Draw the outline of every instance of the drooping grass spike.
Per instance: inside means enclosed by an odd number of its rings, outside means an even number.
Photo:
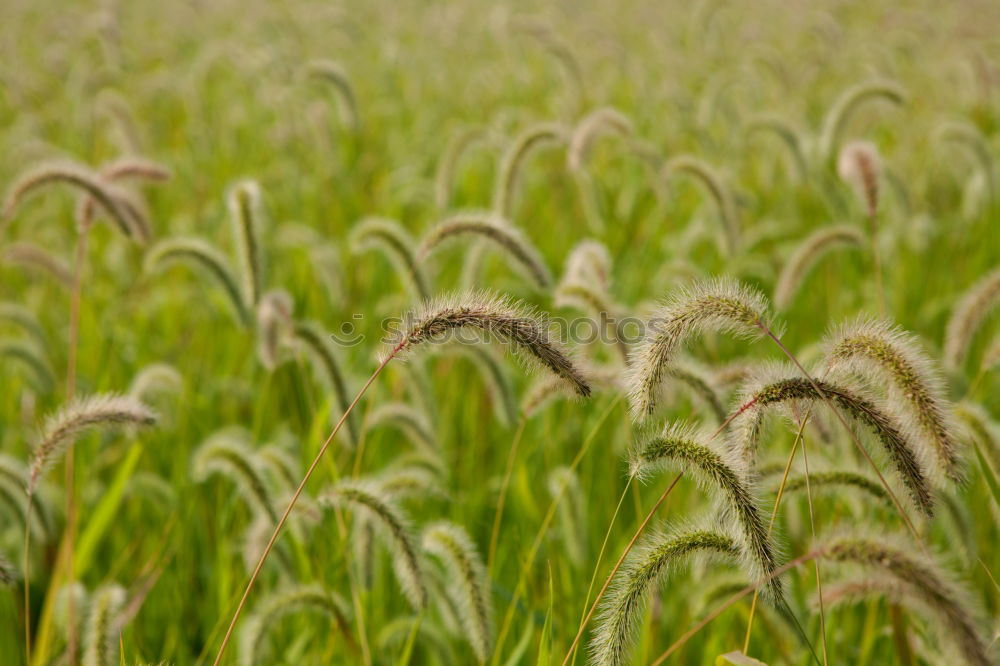
[[[655,311],[647,323],[645,337],[633,348],[626,380],[633,419],[639,421],[649,418],[655,409],[662,382],[681,348],[690,337],[709,330],[727,332],[743,338],[763,337],[768,318],[768,300],[757,291],[729,279],[718,279],[698,283],[687,289],[679,291]]]
[[[421,610],[427,606],[427,590],[417,549],[411,530],[409,520],[399,507],[372,482],[363,480],[341,480],[321,497],[321,501],[340,505],[353,511],[358,511],[373,524],[391,553],[397,580],[403,592],[415,610]]]
[[[955,426],[950,416],[951,405],[946,396],[944,384],[931,358],[920,346],[914,337],[901,329],[884,322],[864,318],[845,324],[827,340],[827,362],[832,367],[844,367],[867,378],[875,384],[887,386],[890,400],[895,409],[908,415],[905,424],[915,423],[916,435],[927,439],[934,457],[928,462],[954,480],[960,476],[960,454],[954,431]]]
[[[674,423],[666,426],[659,435],[638,446],[631,456],[630,471],[632,476],[643,478],[665,469],[691,472],[709,495],[716,499],[724,510],[724,515],[734,521],[745,566],[751,580],[761,580],[778,567],[777,558],[766,524],[759,511],[757,501],[747,484],[748,474],[743,462],[732,451],[714,449],[706,438],[690,426],[682,423]],[[775,601],[783,601],[783,589],[779,578],[772,578],[765,588]]]
[[[774,293],[774,303],[778,308],[783,310],[791,304],[796,294],[810,272],[824,256],[838,249],[859,249],[865,246],[865,236],[855,227],[848,225],[835,225],[821,228],[808,236],[797,246],[782,268]]]
[[[157,243],[148,251],[145,261],[145,270],[150,273],[158,272],[173,262],[182,262],[198,266],[211,275],[222,288],[230,303],[238,322],[245,327],[251,324],[251,313],[239,283],[228,262],[222,254],[206,241],[195,238],[174,238],[163,240]]]
[[[232,186],[227,195],[229,214],[242,281],[242,289],[245,302],[250,309],[259,303],[263,284],[261,246],[261,227],[262,209],[260,188],[255,180],[242,180]]]
[[[521,231],[493,213],[483,212],[468,212],[457,214],[441,222],[427,233],[420,245],[417,256],[421,262],[442,243],[463,236],[469,235],[487,240],[496,245],[523,270],[540,289],[545,290],[552,286],[553,278],[539,251]]]
[[[368,217],[362,220],[352,227],[350,238],[351,245],[355,253],[375,249],[383,251],[403,281],[411,290],[415,298],[422,301],[428,299],[431,294],[428,280],[416,256],[416,243],[410,234],[396,221],[383,218]]]
[[[653,585],[664,580],[669,573],[688,557],[697,555],[735,559],[739,557],[739,547],[733,539],[723,534],[707,530],[695,530],[684,532],[662,532],[645,538],[643,543],[634,549],[618,573],[602,603],[597,618],[597,626],[590,644],[590,663],[595,666],[622,666],[627,663],[634,636]]]
[[[423,548],[442,561],[449,582],[448,591],[460,612],[466,639],[472,647],[480,663],[485,662],[491,654],[493,635],[492,606],[489,583],[484,564],[474,543],[464,529],[457,525],[447,522],[439,522],[426,527],[423,533]]]

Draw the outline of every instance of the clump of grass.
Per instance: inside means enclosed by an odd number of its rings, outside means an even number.
[[[465,530],[453,523],[439,522],[425,528],[423,535],[423,548],[442,561],[449,581],[448,591],[459,610],[466,638],[481,664],[490,657],[493,634],[492,608],[486,571],[477,549]]]
[[[989,646],[982,635],[965,593],[936,562],[918,552],[907,542],[880,537],[845,534],[831,537],[823,541],[820,547],[826,559],[859,565],[867,569],[874,569],[913,592],[916,597],[932,611],[948,630],[965,659],[971,664],[985,665],[994,663],[990,655]]]
[[[275,499],[263,476],[262,471],[246,440],[246,433],[237,428],[227,428],[212,435],[203,442],[193,454],[191,465],[193,478],[197,481],[204,482],[212,475],[217,474],[230,480],[237,488],[240,495],[250,508],[253,516],[266,515],[272,523],[278,521]]]
[[[921,461],[923,457],[920,452],[924,442],[907,435],[895,417],[852,387],[824,380],[809,380],[798,376],[779,379],[767,378],[744,390],[745,398],[737,412],[742,420],[742,432],[737,443],[739,456],[749,465],[755,460],[762,432],[764,413],[775,406],[801,400],[810,401],[827,400],[836,408],[841,410],[856,422],[870,430],[885,450],[897,473],[907,488],[916,507],[929,517],[933,514],[933,497],[930,484]]]
[[[314,78],[328,82],[332,84],[337,93],[337,99],[342,120],[349,130],[357,130],[360,126],[360,118],[358,112],[356,98],[354,91],[347,74],[340,64],[327,60],[316,60],[307,64],[306,69],[307,73]]]
[[[928,440],[937,467],[954,480],[960,476],[960,459],[953,423],[950,417],[951,406],[945,395],[943,383],[931,359],[919,346],[915,338],[899,328],[886,323],[863,318],[839,328],[828,340],[827,360],[831,367],[844,367],[865,377],[874,383],[887,386],[891,402],[897,410],[910,416],[903,423],[916,423],[916,433]]]
[[[866,213],[869,218],[873,218],[876,214],[878,209],[880,188],[879,184],[882,168],[881,160],[877,149],[871,142],[863,141],[851,141],[841,149],[837,165],[838,175],[856,191],[865,206]]]
[[[611,107],[603,107],[595,110],[586,115],[576,126],[571,134],[567,150],[567,167],[572,172],[578,172],[583,168],[583,164],[595,139],[602,134],[609,133],[614,133],[627,136],[633,132],[632,122],[621,112]]]
[[[419,611],[427,606],[427,590],[408,518],[378,486],[370,481],[360,480],[345,480],[338,483],[320,497],[322,502],[337,504],[358,512],[376,527],[376,532],[389,547],[397,579],[404,594],[414,608]]]
[[[651,416],[656,406],[661,384],[680,349],[691,336],[710,330],[730,333],[744,338],[757,338],[765,334],[768,306],[766,298],[758,292],[729,279],[718,279],[699,283],[679,292],[655,311],[648,322],[646,335],[631,354],[626,380],[633,419],[644,420]]]
[[[202,239],[192,238],[173,238],[160,241],[150,248],[145,259],[145,270],[150,273],[158,272],[168,265],[177,262],[189,263],[199,267],[212,276],[223,289],[239,323],[247,327],[251,321],[251,314],[240,285],[226,258],[211,245]]]
[[[666,176],[676,173],[682,173],[692,176],[706,188],[718,209],[726,239],[726,246],[731,257],[739,249],[741,236],[741,224],[737,207],[732,193],[721,177],[711,165],[696,157],[688,155],[681,155],[668,160],[663,168]]]
[[[774,293],[774,302],[777,307],[783,309],[789,306],[806,277],[816,264],[827,254],[838,249],[847,249],[862,248],[865,243],[865,237],[857,228],[847,225],[836,225],[822,228],[812,233],[797,246],[782,268]]]
[[[261,220],[261,194],[259,185],[254,180],[243,180],[233,185],[227,196],[227,201],[242,281],[243,296],[248,307],[253,308],[258,304],[261,294],[263,279],[262,261],[260,248]]]
[[[96,428],[122,427],[135,425],[146,426],[154,424],[156,420],[154,413],[144,404],[132,397],[113,394],[98,394],[76,399],[47,419],[39,442],[35,445],[30,465],[28,495],[32,494],[42,476],[84,432]]]
[[[528,128],[512,140],[503,155],[499,167],[494,191],[492,209],[500,218],[511,219],[514,201],[520,177],[527,159],[532,152],[543,145],[565,141],[567,132],[563,126],[551,123],[540,123]]]
[[[496,245],[521,268],[540,289],[545,290],[552,286],[553,278],[540,253],[521,231],[493,213],[467,212],[455,215],[443,221],[429,231],[423,240],[417,253],[418,260],[422,261],[444,242],[468,235],[485,239]]]
[[[630,475],[642,478],[664,469],[676,469],[692,473],[706,491],[718,500],[726,515],[735,522],[746,567],[751,580],[761,580],[777,567],[777,558],[766,525],[759,512],[755,498],[744,480],[749,476],[743,464],[731,451],[721,452],[712,448],[705,437],[701,436],[690,426],[680,422],[667,425],[660,434],[641,445],[633,452],[630,462]],[[781,602],[783,598],[783,589],[779,578],[772,578],[766,588],[774,600]]]
[[[350,241],[355,252],[378,249],[385,253],[400,276],[405,276],[404,280],[410,288],[414,296],[420,300],[428,299],[431,293],[428,280],[420,266],[414,250],[416,243],[407,231],[396,221],[382,218],[369,217],[362,220],[352,227]]]
[[[263,648],[269,629],[287,615],[304,611],[318,613],[329,617],[348,642],[352,641],[349,620],[351,616],[349,605],[338,595],[317,584],[296,584],[285,587],[266,597],[258,603],[243,629],[240,638],[239,663],[243,666],[252,666],[266,661],[266,654]]]
[[[733,539],[723,534],[707,530],[666,532],[646,537],[643,544],[634,549],[618,573],[612,586],[602,602],[597,619],[597,627],[590,645],[590,663],[599,666],[619,666],[627,662],[634,635],[651,588],[656,583],[660,582],[686,558],[695,555],[712,557],[735,558],[739,557],[739,548]]]
[[[95,591],[91,598],[84,643],[84,651],[82,661],[83,666],[115,666],[118,662],[118,634],[120,629],[118,625],[126,597],[125,589],[115,584],[106,584]]]
[[[536,362],[567,383],[577,394],[587,397],[591,390],[588,381],[559,344],[551,338],[544,322],[535,311],[507,298],[485,292],[457,294],[438,298],[406,317],[406,328],[398,332],[386,353],[401,356],[426,343],[439,343],[457,330],[472,329],[505,344],[525,358]]]
[[[1000,269],[996,269],[986,275],[967,290],[955,306],[946,328],[944,344],[944,363],[948,369],[957,370],[965,364],[972,341],[988,314],[1000,301]]]
[[[856,110],[867,101],[881,99],[897,105],[906,102],[906,93],[898,84],[888,81],[874,81],[860,84],[846,90],[832,105],[824,118],[818,139],[820,155],[823,160],[831,162],[837,154],[841,138],[849,120]]]

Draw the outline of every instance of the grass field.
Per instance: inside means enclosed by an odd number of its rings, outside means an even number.
[[[57,2],[5,0],[0,12],[0,343],[0,664],[905,664],[997,664],[1000,602],[1000,213],[1000,5],[992,2],[720,2],[438,3]]]

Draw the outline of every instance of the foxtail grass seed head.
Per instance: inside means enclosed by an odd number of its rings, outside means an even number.
[[[685,532],[663,532],[646,537],[630,554],[612,582],[601,604],[596,621],[596,628],[590,644],[590,664],[597,666],[621,666],[627,662],[637,629],[652,586],[661,582],[689,556],[700,555],[711,557],[734,558],[739,557],[739,548],[733,539],[721,533],[707,530],[693,530]]]
[[[120,627],[118,626],[126,596],[125,589],[116,584],[107,584],[98,589],[92,596],[87,621],[82,662],[83,666],[115,666],[119,663],[118,652]]]
[[[610,287],[612,263],[610,252],[604,244],[596,240],[588,239],[576,244],[568,255],[565,265],[562,281],[566,283],[578,283],[593,284],[606,293]]]
[[[828,490],[835,493],[844,490],[857,491],[869,498],[877,500],[892,508],[892,499],[881,484],[861,474],[846,470],[812,472],[808,475],[789,475],[784,483],[783,494],[792,494],[807,490],[814,492]]]
[[[225,257],[211,245],[203,240],[195,238],[173,238],[161,241],[152,246],[146,256],[144,266],[147,273],[155,273],[176,262],[188,263],[199,267],[210,275],[223,289],[240,324],[245,326],[250,324],[251,320],[250,308],[238,281]]]
[[[416,611],[426,608],[428,595],[424,576],[408,518],[398,506],[371,480],[345,480],[339,482],[321,497],[321,501],[330,504],[337,504],[353,511],[357,511],[366,519],[371,521],[382,540],[388,546],[397,580],[403,592]]]
[[[266,292],[261,298],[257,308],[257,348],[258,356],[263,366],[269,371],[273,370],[279,362],[279,354],[286,341],[290,336],[293,325],[294,304],[291,295],[283,289],[274,289]]]
[[[40,347],[36,344],[28,340],[16,338],[0,338],[0,358],[7,358],[19,361],[30,371],[29,380],[35,389],[42,393],[49,393],[55,385],[55,378],[49,361]]]
[[[865,141],[853,141],[845,144],[840,153],[837,167],[840,178],[855,190],[863,203],[868,217],[873,218],[877,214],[879,199],[879,184],[882,170],[881,161],[877,148],[872,143]]]
[[[965,365],[973,339],[990,312],[1000,303],[1000,269],[996,269],[984,276],[967,290],[955,306],[946,328],[944,343],[944,363],[949,370],[958,370]]]
[[[122,191],[116,188],[86,167],[70,162],[55,162],[43,164],[29,171],[16,180],[10,187],[0,210],[0,232],[2,232],[26,197],[38,189],[50,184],[65,183],[80,189],[93,198],[105,211],[125,235],[141,243],[148,240],[147,230],[142,227],[141,220],[136,219],[134,210],[130,210],[127,202],[123,201]]]
[[[875,402],[859,389],[845,384],[818,379],[811,382],[789,368],[788,373],[795,376],[774,380],[775,368],[761,372],[761,378],[745,387],[738,412],[741,428],[735,445],[741,459],[749,466],[755,462],[762,433],[764,415],[774,407],[800,401],[817,402],[826,399],[836,408],[841,410],[855,422],[869,430],[881,445],[899,477],[908,490],[915,506],[928,517],[932,516],[934,503],[931,485],[921,461],[926,459],[924,440],[908,435],[895,414]],[[817,394],[816,386],[823,394]]]
[[[819,548],[827,560],[859,565],[863,568],[874,570],[909,588],[934,614],[947,629],[947,633],[955,642],[967,663],[984,666],[995,663],[990,654],[990,648],[980,629],[978,620],[971,609],[967,593],[933,560],[922,554],[909,542],[900,538],[893,539],[882,536],[869,536],[846,533],[822,540]]]
[[[861,231],[850,225],[835,225],[819,229],[803,240],[795,249],[782,268],[774,293],[775,306],[783,310],[790,305],[802,284],[812,270],[824,256],[838,249],[856,249],[864,247],[865,238]]]
[[[458,165],[462,158],[472,145],[484,138],[486,134],[485,129],[478,127],[462,127],[452,135],[441,157],[438,162],[435,179],[435,204],[439,210],[446,210],[451,202],[452,191],[455,185],[455,174]]]
[[[216,474],[230,480],[236,487],[254,516],[266,516],[273,525],[278,519],[275,499],[271,490],[266,482],[260,466],[249,445],[247,433],[240,428],[226,428],[210,436],[193,452],[191,465],[193,478],[197,481],[204,482],[211,476]]]
[[[227,195],[227,201],[241,276],[244,300],[250,308],[258,304],[262,288],[262,261],[260,244],[262,208],[260,186],[253,180],[244,180],[233,185]]]
[[[566,382],[575,392],[584,397],[589,396],[591,391],[589,382],[557,341],[553,340],[542,317],[534,310],[512,299],[487,292],[464,292],[435,299],[405,318],[404,326],[390,342],[385,354],[389,356],[406,354],[425,344],[444,341],[454,332],[464,330],[471,331],[505,344],[523,358],[531,360]]]
[[[633,452],[630,462],[630,472],[632,476],[643,478],[665,469],[677,470],[692,473],[706,492],[717,500],[725,515],[735,523],[743,559],[751,580],[762,580],[777,567],[777,557],[765,523],[760,514],[756,500],[745,480],[749,476],[742,462],[732,451],[713,448],[706,437],[687,424],[675,423],[669,425],[657,436],[642,444]],[[783,601],[783,589],[778,577],[767,582],[766,591],[776,601]]]
[[[827,362],[830,367],[845,369],[865,377],[874,384],[887,386],[889,399],[895,410],[908,416],[902,423],[905,428],[913,431],[912,436],[926,438],[933,459],[923,462],[930,469],[939,470],[952,479],[959,479],[961,462],[958,444],[955,437],[950,403],[946,397],[943,381],[932,360],[912,335],[889,323],[863,318],[847,324],[835,332],[827,341]]]
[[[154,413],[144,404],[132,397],[113,394],[98,394],[76,399],[48,418],[44,426],[41,438],[34,449],[31,461],[28,486],[29,494],[36,488],[42,475],[64,455],[68,447],[73,445],[79,436],[85,432],[97,428],[104,429],[129,426],[151,426],[156,420]]]
[[[689,288],[677,291],[654,312],[647,324],[645,337],[633,348],[626,379],[632,416],[635,421],[648,420],[656,407],[662,383],[679,352],[690,337],[709,331],[719,331],[750,339],[762,336],[768,327],[768,300],[757,291],[730,279],[717,279],[696,284]]]
[[[445,220],[429,231],[421,243],[416,258],[422,262],[443,243],[466,236],[483,238],[496,246],[542,290],[548,290],[553,284],[553,278],[539,251],[522,232],[493,213],[474,212],[458,213]]]
[[[414,296],[421,301],[430,298],[431,292],[428,280],[416,256],[416,243],[409,233],[396,221],[382,218],[365,218],[352,228],[350,240],[354,253],[374,249],[382,250],[388,258],[404,283],[408,285]]]
[[[897,105],[903,104],[907,100],[906,92],[896,83],[889,81],[871,81],[854,86],[844,91],[831,107],[824,118],[819,137],[819,147],[821,159],[827,164],[832,163],[837,156],[843,134],[851,117],[858,108],[868,100],[882,100]]]
[[[145,401],[158,394],[179,392],[183,388],[184,382],[182,375],[174,366],[164,363],[154,363],[144,367],[135,375],[127,394],[141,401]]]
[[[567,152],[567,168],[572,172],[580,171],[593,143],[600,134],[614,133],[629,136],[633,131],[632,123],[622,112],[610,107],[605,107],[594,110],[582,119],[574,129],[569,141]]]
[[[27,242],[16,242],[3,245],[3,262],[20,265],[47,274],[67,288],[71,288],[73,284],[73,276],[70,267],[64,260],[41,247]]]
[[[403,402],[393,401],[380,405],[372,410],[366,420],[366,428],[370,430],[383,426],[392,426],[403,432],[412,442],[425,451],[433,454],[438,453],[437,439],[431,426],[424,414],[412,406]]]
[[[730,255],[735,254],[740,247],[742,232],[738,209],[732,192],[719,173],[710,165],[699,158],[687,155],[682,155],[670,159],[664,166],[664,174],[669,177],[676,173],[689,174],[704,186],[718,208],[726,241],[726,246]]]
[[[292,332],[293,339],[302,348],[307,351],[314,364],[316,373],[325,378],[333,392],[339,414],[346,413],[351,401],[351,397],[348,391],[346,378],[329,337],[323,333],[322,328],[314,322],[301,321],[295,323]],[[346,444],[351,447],[358,441],[359,429],[355,415],[351,413],[346,423]]]
[[[327,60],[316,60],[307,64],[306,69],[309,75],[316,79],[329,82],[337,93],[337,99],[342,121],[349,130],[356,131],[360,126],[360,120],[355,93],[347,73],[340,64]]]
[[[291,614],[308,611],[326,616],[331,620],[333,625],[350,640],[352,630],[349,621],[351,614],[349,604],[337,594],[316,583],[286,585],[258,602],[245,624],[240,635],[239,654],[239,666],[252,666],[269,661],[264,646],[269,630],[282,618]]]
[[[548,475],[547,484],[550,495],[557,504],[557,516],[556,523],[569,560],[574,565],[579,566],[584,562],[587,552],[587,500],[578,476],[571,468],[563,466],[555,469]]]
[[[463,528],[452,523],[439,522],[426,527],[423,533],[423,549],[442,562],[449,582],[448,591],[459,610],[465,636],[481,664],[491,655],[493,636],[492,605],[489,592],[490,587],[485,568],[476,546]]]
[[[550,123],[541,123],[527,129],[512,140],[502,156],[493,197],[493,211],[502,218],[510,219],[512,215],[514,200],[525,163],[532,152],[544,145],[560,143],[566,140],[567,130],[561,125]]]

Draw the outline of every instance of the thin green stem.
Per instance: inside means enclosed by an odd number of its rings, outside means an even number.
[[[257,563],[234,613],[213,664],[219,666],[226,648],[230,640],[236,624],[249,596],[251,590],[287,519],[324,454],[336,435],[367,390],[390,361],[396,356],[406,343],[404,338],[385,358],[378,366],[355,397],[320,448],[313,460],[279,520],[262,554]]]
[[[504,510],[507,492],[511,478],[519,446],[526,423],[526,417],[522,417],[516,430],[511,447],[508,452],[505,473],[498,499],[497,506],[492,527],[487,562],[487,580],[491,576],[498,542],[501,522]]]

